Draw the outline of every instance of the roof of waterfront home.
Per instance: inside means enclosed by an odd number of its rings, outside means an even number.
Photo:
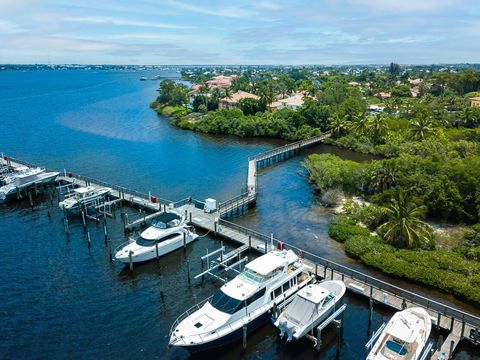
[[[256,100],[260,99],[259,96],[243,91],[239,91],[233,94],[229,97],[225,97],[219,100],[226,102],[233,103],[238,103],[240,100],[248,98],[256,99]]]
[[[270,107],[271,108],[288,107],[288,106],[293,107],[298,107],[303,105],[304,101],[303,99],[304,95],[302,93],[298,93],[290,97],[284,99],[280,99],[276,101],[269,105]]]
[[[480,101],[480,96],[476,97],[469,98],[471,99],[469,100]]]

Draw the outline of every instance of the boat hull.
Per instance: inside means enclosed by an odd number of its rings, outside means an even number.
[[[179,236],[173,239],[166,244],[159,243],[158,250],[158,256],[160,257],[179,249],[183,247],[183,235],[179,235]],[[146,262],[151,260],[156,259],[157,254],[155,246],[150,246],[149,249],[139,254],[132,254],[132,263],[139,263]],[[114,259],[125,264],[130,264],[130,257],[127,255],[120,255],[119,252],[115,255]],[[192,242],[198,238],[199,235],[193,234],[186,237],[186,245]]]
[[[185,349],[191,353],[208,352],[217,349],[226,345],[233,344],[242,341],[243,337],[243,327],[241,327],[226,335],[206,343],[189,345],[174,345]],[[247,324],[247,335],[259,328],[261,326],[268,322],[271,316],[270,311],[266,311],[266,312],[253,320]]]

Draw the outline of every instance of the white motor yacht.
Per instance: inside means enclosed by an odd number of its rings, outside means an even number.
[[[147,261],[156,258],[158,251],[158,256],[162,256],[182,247],[184,244],[188,244],[198,238],[198,235],[194,232],[194,228],[186,225],[186,220],[184,216],[181,216],[171,210],[162,214],[157,218],[153,220],[151,226],[144,231],[135,239],[131,239],[118,247],[115,251],[115,260],[125,263],[131,262],[135,263]]]
[[[247,264],[242,272],[233,279],[224,285],[211,297],[196,305],[178,318],[171,327],[169,345],[182,347],[192,352],[212,349],[226,344],[242,337],[243,328],[246,324],[248,332],[270,318],[270,311],[274,306],[286,304],[298,290],[311,281],[310,270],[292,250],[273,250]]]
[[[367,357],[367,360],[395,360],[399,359],[406,360],[415,360],[419,359],[430,335],[431,327],[431,320],[429,314],[425,309],[418,307],[413,307],[396,313],[387,324]]]
[[[69,210],[78,209],[82,206],[87,204],[92,203],[102,198],[110,193],[111,189],[106,187],[104,188],[96,188],[92,186],[87,186],[85,187],[80,187],[75,189],[69,194],[66,197],[63,201],[59,202],[59,207],[68,211]]]
[[[336,306],[345,294],[346,288],[344,282],[337,280],[329,280],[314,284],[310,284],[298,291],[291,303],[282,312],[273,324],[281,330],[280,337],[287,335],[287,341],[296,340],[300,339],[315,327],[328,318],[338,307]]]
[[[45,168],[30,168],[23,166],[18,168],[12,173],[2,179],[4,185],[0,187],[0,200],[4,201],[9,196],[15,194],[20,191],[28,187],[36,185],[43,185],[51,182],[60,174],[57,172],[45,172]]]

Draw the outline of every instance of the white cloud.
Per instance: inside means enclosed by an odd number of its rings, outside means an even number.
[[[175,7],[181,9],[196,13],[215,16],[223,17],[238,18],[245,18],[256,15],[250,11],[245,10],[238,7],[223,7],[215,9],[210,8],[182,2],[175,0],[170,0],[168,3]]]
[[[17,25],[8,21],[2,20],[0,20],[0,34],[12,34],[24,32],[25,30]]]
[[[132,20],[121,18],[114,17],[94,16],[87,16],[83,17],[67,17],[63,19],[64,21],[71,22],[85,23],[102,24],[108,24],[124,26],[147,27],[153,28],[172,29],[192,29],[192,26],[188,26],[169,24],[158,22],[153,22]]]
[[[459,6],[463,2],[466,0],[389,0],[353,0],[353,2],[365,6],[375,9],[385,11],[393,11],[391,12],[399,11],[404,12],[427,11],[434,11],[448,7],[455,7]]]

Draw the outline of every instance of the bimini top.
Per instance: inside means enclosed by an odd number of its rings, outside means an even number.
[[[251,270],[260,275],[265,276],[269,275],[276,270],[285,266],[293,263],[298,260],[298,257],[292,250],[284,251],[273,251],[261,256],[247,264],[246,268]]]
[[[398,313],[398,318],[393,323],[391,327],[385,330],[387,333],[395,338],[407,343],[411,343],[415,341],[420,330],[424,328],[425,321],[421,317],[422,315],[414,313],[411,308]]]

